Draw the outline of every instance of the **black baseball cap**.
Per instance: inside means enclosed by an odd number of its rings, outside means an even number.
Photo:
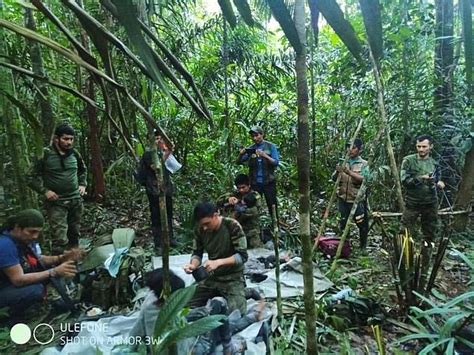
[[[352,146],[356,147],[360,150],[361,149],[363,145],[363,141],[361,139],[357,138],[354,141]],[[347,144],[346,142],[346,148],[352,147],[351,146],[350,142],[349,141]]]

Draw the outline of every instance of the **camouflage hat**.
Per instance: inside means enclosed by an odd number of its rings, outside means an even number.
[[[259,134],[263,134],[263,130],[260,126],[254,125],[256,126],[252,126],[249,131],[250,134],[255,133]]]

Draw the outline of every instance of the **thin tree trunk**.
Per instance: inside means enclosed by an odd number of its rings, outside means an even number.
[[[88,126],[88,141],[90,149],[90,160],[92,179],[92,185],[93,189],[92,196],[96,202],[101,202],[105,197],[105,182],[103,166],[103,158],[99,140],[99,127],[97,115],[97,109],[93,106],[89,104],[86,104],[86,110]],[[86,79],[84,91],[86,96],[90,97],[94,102],[96,99],[94,81],[92,75],[89,75],[87,79]],[[88,50],[90,46],[90,41],[85,31],[81,31],[81,37],[82,45]],[[80,6],[83,6],[80,1]]]
[[[453,14],[454,10],[453,5],[453,0],[435,0],[436,13],[435,34],[434,83],[435,83],[433,100],[434,122],[438,129],[438,134],[441,138],[440,145],[442,148],[440,162],[441,169],[443,172],[443,181],[446,185],[445,192],[449,205],[453,198],[452,192],[456,187],[459,182],[457,178],[457,168],[452,157],[454,148],[451,142],[451,138],[458,132],[450,127],[456,127],[453,112],[453,95],[452,70],[454,63],[454,43]]]
[[[228,162],[232,160],[231,140],[230,129],[229,106],[228,79],[227,68],[229,59],[228,38],[227,22],[223,17],[223,59],[224,81],[224,126],[227,130],[228,135],[226,141],[226,157]]]
[[[434,64],[435,70],[435,79],[434,106],[435,114],[439,123],[445,123],[446,115],[450,113],[452,98],[452,88],[451,67],[453,63],[453,0],[435,0],[436,12],[435,39],[435,60]]]
[[[42,135],[43,145],[49,145],[50,143],[55,124],[55,121],[52,108],[49,97],[49,92],[47,84],[39,80],[33,80],[38,89],[39,93],[36,95],[39,101],[43,133]],[[32,64],[32,71],[36,74],[42,77],[46,76],[44,68],[39,44],[35,41],[27,40],[29,52]],[[31,30],[36,32],[36,24],[33,12],[30,8],[25,7],[25,26]],[[38,154],[42,152],[42,145],[39,150]],[[40,132],[33,132],[33,134],[40,134]]]
[[[297,96],[298,116],[298,139],[297,162],[299,185],[299,203],[300,233],[303,252],[302,256],[303,264],[304,292],[304,299],[306,319],[306,350],[308,354],[317,354],[316,329],[316,313],[314,296],[312,250],[310,235],[310,145],[308,114],[308,91],[306,67],[306,40],[305,17],[305,4],[304,0],[297,0],[295,4],[295,25],[302,48],[301,52],[296,55],[296,63]]]
[[[402,114],[401,114],[403,138],[402,139],[402,143],[398,152],[398,157],[397,166],[401,166],[401,163],[404,156],[407,155],[408,149],[411,145],[412,138],[409,134],[410,111],[409,100],[410,87],[409,80],[410,75],[409,68],[408,58],[407,39],[403,39],[402,46],[402,66],[403,70],[402,74],[404,87],[402,97]],[[400,4],[402,21],[402,26],[408,27],[408,5],[406,0],[400,0]]]
[[[468,0],[462,0],[463,37],[464,43],[466,81],[467,85],[467,98],[468,106],[472,105],[473,99],[473,80],[472,76],[473,68],[473,42],[472,19],[472,8]],[[454,206],[455,210],[463,210],[468,208],[472,198],[472,190],[474,186],[474,137],[471,136],[471,148],[465,157],[465,163],[462,172],[462,178],[458,190]],[[468,221],[468,214],[455,216],[453,227],[456,230],[461,231],[466,229]],[[471,115],[471,132],[474,132],[474,121]]]
[[[390,166],[396,189],[396,194],[398,205],[399,211],[404,212],[404,204],[402,190],[398,168],[396,162],[391,139],[390,135],[391,131],[386,112],[384,100],[384,91],[382,83],[380,78],[380,74],[374,56],[369,45],[370,58],[372,62],[372,68],[373,72],[377,90],[377,101],[379,113],[381,117],[382,126],[384,127],[386,142],[386,148],[389,158]]]
[[[87,104],[87,114],[89,130],[89,139],[91,159],[91,169],[93,185],[93,199],[97,202],[101,202],[105,197],[105,183],[103,166],[102,161],[102,154],[98,134],[99,130],[97,116],[97,109],[91,105]],[[95,101],[94,81],[90,75],[86,82],[88,94],[87,95]]]
[[[309,0],[308,2],[310,10],[311,20],[311,39],[309,48],[310,50],[310,81],[311,109],[311,120],[312,126],[311,130],[312,136],[311,150],[312,156],[312,160],[315,161],[316,159],[316,148],[317,144],[316,135],[317,123],[316,116],[315,81],[315,72],[316,68],[315,51],[318,46],[319,34],[319,30],[318,25],[320,14],[319,10],[316,4],[316,0]]]

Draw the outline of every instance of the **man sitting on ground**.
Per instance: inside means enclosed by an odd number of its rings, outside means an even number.
[[[44,219],[41,213],[34,209],[26,209],[8,219],[5,227],[0,230],[0,307],[10,307],[10,316],[21,317],[25,309],[44,300],[46,296],[46,283],[52,278],[58,277],[73,278],[77,271],[74,263],[82,257],[82,251],[78,248],[67,251],[60,255],[52,256],[41,255],[40,249],[37,240],[44,224]]]

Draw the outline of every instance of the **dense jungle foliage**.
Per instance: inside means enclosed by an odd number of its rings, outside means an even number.
[[[174,154],[184,167],[172,177],[175,187],[175,219],[183,240],[191,238],[191,209],[200,198],[214,199],[232,189],[234,175],[247,169],[234,163],[240,149],[250,144],[249,126],[262,125],[266,139],[278,145],[281,161],[277,171],[279,207],[285,234],[284,247],[299,251],[299,183],[297,159],[299,131],[295,61],[303,45],[307,68],[306,79],[309,90],[310,178],[311,234],[315,236],[334,185],[331,176],[360,120],[364,119],[359,136],[365,143],[362,157],[372,159],[369,192],[370,211],[399,211],[396,180],[403,156],[414,153],[415,137],[423,132],[434,136],[434,157],[440,161],[447,188],[442,197],[441,208],[470,210],[474,177],[472,81],[473,48],[472,25],[472,0],[301,1],[107,0],[16,0],[0,0],[0,168],[0,218],[22,208],[41,205],[24,180],[31,162],[42,153],[43,146],[49,145],[54,125],[67,121],[77,129],[76,145],[89,168],[85,236],[97,233],[97,225],[107,224],[107,211],[116,210],[123,219],[111,217],[111,225],[120,226],[122,220],[134,225],[147,238],[146,196],[133,177],[139,157],[152,146],[151,133],[159,127],[174,145]],[[372,279],[348,277],[350,269],[378,269],[377,259],[362,255],[353,265],[343,266],[334,276],[339,287],[348,283],[370,294]],[[472,259],[472,235],[468,219],[456,217],[455,225],[465,252]],[[332,336],[342,352],[351,350],[348,335],[325,327],[317,340]],[[306,44],[296,34],[293,14],[301,2],[305,8]],[[304,350],[304,335],[292,342],[291,336],[277,338],[278,348]],[[384,301],[389,303],[390,272],[387,266],[386,279],[375,281]],[[337,228],[337,210],[330,212],[328,227]],[[462,287],[450,298],[467,291],[466,272],[463,268]],[[291,326],[291,317],[281,322],[281,329]],[[393,220],[387,228],[394,232],[399,223]],[[380,75],[381,85],[377,85],[374,71]],[[297,327],[304,334],[303,318]],[[372,241],[380,237],[374,229]],[[389,159],[392,149],[395,168]],[[364,338],[358,343],[363,350]]]

